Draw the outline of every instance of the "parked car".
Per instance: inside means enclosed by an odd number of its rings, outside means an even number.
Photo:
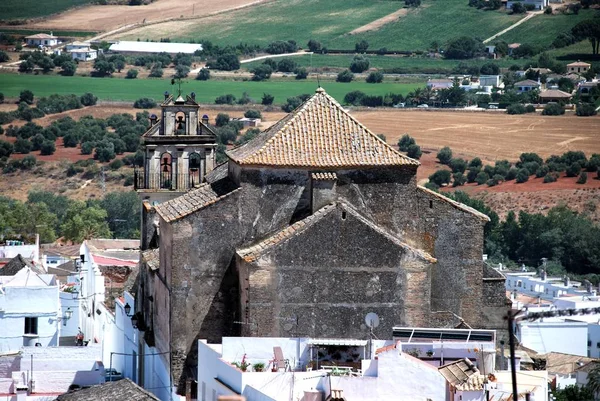
[[[421,104],[416,107],[418,108],[428,108],[430,107],[426,104]]]
[[[117,381],[123,379],[123,375],[115,369],[113,368],[107,368],[105,372],[105,380],[108,381]]]

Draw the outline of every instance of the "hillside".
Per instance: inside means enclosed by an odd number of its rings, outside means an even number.
[[[516,160],[521,152],[534,151],[545,157],[571,150],[585,150],[586,154],[600,153],[600,117],[580,118],[574,116],[544,117],[539,115],[511,116],[496,112],[479,113],[435,111],[397,110],[353,110],[352,114],[377,134],[384,134],[389,144],[395,145],[402,134],[408,133],[416,139],[424,151],[417,177],[422,184],[431,173],[443,167],[435,159],[436,152],[443,146],[449,146],[455,150],[455,157],[471,158],[480,156],[486,164],[498,159]],[[56,153],[51,156],[41,156],[38,151],[32,153],[42,164],[32,170],[0,175],[0,195],[25,200],[30,189],[48,190],[82,200],[102,196],[102,175],[99,171],[101,166],[105,166],[104,183],[106,192],[117,191],[132,191],[132,186],[124,186],[125,178],[133,175],[133,168],[124,166],[113,172],[106,164],[98,164],[98,169],[87,168],[68,178],[66,171],[70,164],[78,160],[90,160],[91,156],[81,155],[80,148],[64,148],[58,140]],[[524,184],[504,183],[494,187],[478,186],[471,184],[457,188],[484,200],[503,217],[509,210],[535,212],[544,211],[563,202],[576,210],[590,212],[595,221],[600,221],[600,208],[594,207],[600,203],[600,182],[592,173],[585,185],[575,184],[576,178],[561,177],[557,182],[545,184],[534,178]],[[86,115],[92,115],[98,118],[106,118],[115,113],[129,113],[133,115],[140,110],[124,105],[120,106],[100,105],[52,115],[34,121],[44,127],[66,115],[76,120]],[[245,111],[241,107],[216,109],[210,105],[200,109],[213,121],[218,113],[225,112],[232,117],[241,117]],[[262,129],[266,128],[284,116],[284,111],[263,111]],[[15,105],[0,105],[0,111],[12,110]],[[0,136],[1,140],[15,141],[13,137]],[[25,155],[14,155],[10,158],[23,158]]]
[[[233,45],[242,42],[264,45],[276,40],[294,40],[303,47],[311,39],[317,39],[330,49],[354,49],[355,42],[366,39],[373,50],[384,47],[390,50],[414,51],[427,49],[433,40],[442,42],[465,35],[484,39],[509,26],[523,17],[522,15],[509,15],[503,10],[485,11],[470,7],[466,0],[424,0],[421,7],[398,14],[404,3],[395,1],[349,0],[276,0],[266,4],[209,17],[196,21],[174,21],[137,29],[115,36],[124,39],[136,40],[157,39],[168,37],[173,41],[210,40],[221,45]],[[394,18],[384,25],[378,24],[375,30],[366,32],[360,28],[395,12]]]

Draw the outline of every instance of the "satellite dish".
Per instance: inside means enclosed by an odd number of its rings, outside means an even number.
[[[374,329],[378,327],[379,325],[379,318],[377,314],[373,312],[369,312],[365,317],[365,322],[368,328]]]

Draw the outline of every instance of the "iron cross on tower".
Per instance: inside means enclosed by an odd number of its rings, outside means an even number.
[[[182,82],[181,78],[173,78],[171,81],[171,85],[175,85],[177,82],[178,88],[178,97],[181,96],[181,88]]]

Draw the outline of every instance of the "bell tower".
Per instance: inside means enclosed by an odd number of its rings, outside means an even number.
[[[145,154],[144,165],[135,171],[135,188],[143,199],[153,204],[160,203],[178,196],[201,185],[204,181],[204,176],[215,167],[215,155],[217,142],[215,134],[208,125],[208,115],[200,116],[200,107],[195,100],[194,92],[184,98],[180,93],[177,98],[165,91],[160,118],[154,114],[150,116],[150,127],[147,132],[143,134],[142,139]]]

